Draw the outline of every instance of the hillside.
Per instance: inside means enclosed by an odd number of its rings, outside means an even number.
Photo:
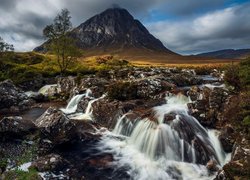
[[[232,49],[224,49],[226,50],[222,50],[209,52],[197,54],[197,56],[202,57],[221,58],[222,59],[244,59],[250,56],[250,49],[236,49],[238,50]]]

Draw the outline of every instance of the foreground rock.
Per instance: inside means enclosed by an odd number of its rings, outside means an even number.
[[[12,112],[16,111],[16,112],[30,108],[30,106],[34,104],[34,101],[27,96],[24,92],[15,86],[11,80],[6,80],[2,82],[0,82],[0,110],[4,111],[4,110],[8,111],[12,111]]]
[[[228,96],[228,92],[226,89],[222,88],[215,87],[214,89],[210,89],[206,87],[202,89],[201,89],[197,87],[193,87],[186,93],[191,96],[190,97],[193,102],[188,104],[188,106],[190,110],[191,115],[195,117],[203,126],[212,128],[216,128],[216,124],[220,121],[222,117],[222,113]]]
[[[22,118],[23,117],[15,116],[13,117],[6,117],[0,120],[0,130],[1,138],[7,138],[5,139],[12,138],[18,137],[16,138],[21,138],[25,135],[29,134],[35,131],[36,129],[35,125],[31,122]]]

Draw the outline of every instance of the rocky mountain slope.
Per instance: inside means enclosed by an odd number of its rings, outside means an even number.
[[[110,8],[101,13],[96,15],[89,19],[85,22],[81,24],[70,32],[70,36],[75,39],[78,47],[84,50],[86,56],[109,54],[115,55],[114,54],[120,55],[124,57],[128,55],[128,56],[132,57],[137,56],[168,56],[181,57],[181,56],[173,52],[165,47],[160,40],[154,37],[143,25],[140,21],[135,19],[126,9],[118,8]],[[34,51],[42,52],[45,50],[45,46],[46,42],[44,44],[34,49]]]

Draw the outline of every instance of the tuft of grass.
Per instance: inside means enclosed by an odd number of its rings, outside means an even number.
[[[17,170],[12,170],[5,173],[4,175],[4,179],[7,180],[15,180],[13,179],[18,180],[40,180],[41,178],[38,173],[38,171],[34,168],[30,168],[28,172],[16,169]]]

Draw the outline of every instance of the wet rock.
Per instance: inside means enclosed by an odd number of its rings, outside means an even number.
[[[206,168],[211,172],[215,172],[219,170],[218,165],[217,167],[217,162],[213,160],[209,160],[207,164],[206,163]]]
[[[198,100],[200,96],[201,96],[199,87],[195,86],[191,87],[190,89],[187,93],[187,95],[192,99],[190,100],[194,101]]]
[[[176,118],[176,114],[172,113],[168,113],[170,114],[165,114],[164,117],[164,123],[169,123],[167,122],[172,121]]]
[[[232,152],[233,146],[235,142],[235,138],[233,137],[234,133],[234,131],[232,127],[228,126],[226,126],[225,129],[223,129],[219,137],[219,139],[223,148],[226,153],[228,153]]]
[[[65,169],[67,167],[68,163],[67,161],[63,159],[60,155],[56,154],[49,154],[44,156],[43,156],[39,158],[33,162],[32,163],[30,168],[34,168],[38,171],[40,172],[44,172],[48,171],[50,172],[57,171],[61,171]]]
[[[245,137],[240,137],[236,138],[238,139],[236,143],[234,145],[232,154],[231,161],[224,166],[223,169],[225,177],[229,179],[237,179],[239,176],[241,180],[242,179],[249,179],[250,175],[250,144],[249,140],[244,138]]]
[[[77,135],[76,128],[74,124],[60,111],[52,108],[49,108],[42,116],[35,121],[35,125],[40,129],[41,133],[41,139],[46,139],[50,141],[53,146],[54,146],[74,140]],[[41,149],[43,149],[42,146]]]
[[[26,120],[21,117],[17,116],[12,116],[14,117],[4,117],[4,118],[0,120],[0,134],[4,135],[1,137],[6,138],[10,138],[13,137],[11,136],[20,138],[23,136],[33,132],[36,128],[33,122]]]
[[[112,129],[115,125],[118,118],[123,114],[120,106],[120,102],[118,101],[111,101],[105,98],[103,99],[102,99],[93,103],[92,105],[93,109],[93,113],[92,114],[95,121],[103,126],[107,128],[111,128]]]
[[[217,123],[222,117],[221,111],[222,112],[224,108],[224,104],[225,104],[228,97],[228,91],[222,88],[215,88],[212,90],[208,88],[204,87],[199,93],[199,95],[195,93],[194,93],[193,102],[188,104],[188,107],[190,111],[190,114],[196,118],[202,125],[206,127],[215,128]],[[194,90],[192,90],[187,93],[192,94],[193,94]],[[199,96],[199,98],[195,97]]]
[[[27,109],[35,102],[28,98],[28,97],[24,92],[15,86],[11,80],[6,80],[2,82],[0,82],[0,109],[16,108],[18,110],[16,111],[23,110]]]

